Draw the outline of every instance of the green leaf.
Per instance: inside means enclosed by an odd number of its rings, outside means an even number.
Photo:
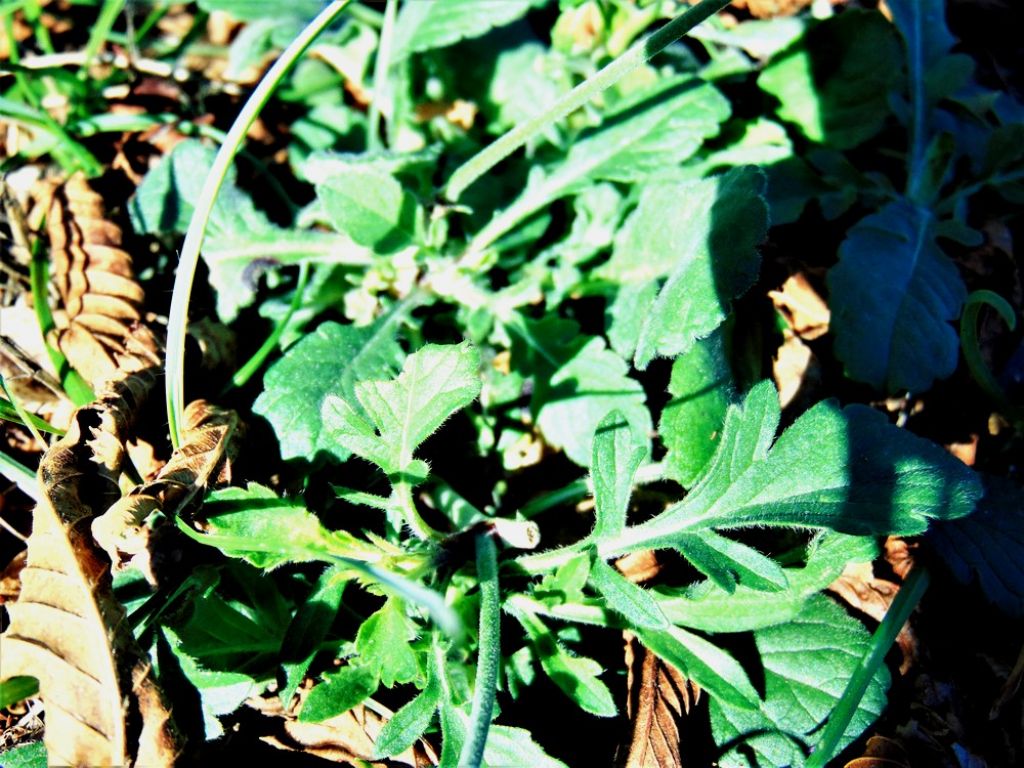
[[[559,596],[563,600],[567,601],[583,599],[583,589],[589,578],[591,566],[591,557],[585,553],[581,553],[562,564],[555,571],[545,574],[536,590],[541,593]]]
[[[484,754],[484,765],[493,768],[502,768],[519,765],[535,768],[567,768],[566,764],[550,756],[533,739],[529,731],[524,729],[492,724],[490,728]]]
[[[637,628],[637,635],[645,647],[673,666],[708,692],[714,701],[722,701],[741,710],[756,710],[759,703],[758,695],[742,667],[731,655],[699,636],[677,627],[670,627],[664,630]]]
[[[229,488],[218,490],[211,494],[204,508],[205,528],[201,540],[231,556],[238,557],[259,568],[270,569],[287,563],[320,559],[336,545],[331,534],[324,529],[317,516],[307,510],[301,499],[279,498],[272,490],[252,482],[246,488]]]
[[[468,729],[468,714],[449,700],[443,699],[439,713],[442,736],[442,751],[439,762],[439,768],[460,768],[459,759],[466,737]]]
[[[599,543],[599,550],[604,558],[641,549],[678,546],[679,538],[711,528],[739,528],[751,526],[785,526],[821,528],[866,535],[923,533],[931,519],[953,519],[968,514],[981,494],[980,483],[972,471],[936,445],[889,424],[881,413],[857,404],[841,409],[831,402],[820,403],[804,414],[769,447],[780,413],[773,385],[764,381],[749,392],[742,405],[730,406],[719,450],[706,476],[686,498],[643,524],[628,528],[616,538]]]
[[[738,582],[762,591],[776,591],[785,589],[788,584],[783,569],[772,559],[745,545],[705,529],[698,534],[684,535],[677,540],[677,548],[691,564],[728,592],[733,592]]]
[[[330,177],[317,185],[317,195],[328,217],[335,229],[351,238],[354,242],[372,249],[379,254],[392,253],[408,246],[422,243],[424,235],[424,213],[422,208],[393,176],[373,168],[351,168],[340,175]]]
[[[727,409],[735,394],[733,375],[726,349],[725,336],[721,327],[707,337],[696,342],[692,348],[674,361],[668,389],[671,399],[662,411],[659,432],[667,450],[665,460],[666,476],[689,488],[701,477],[710,463],[718,444]]]
[[[862,626],[825,596],[815,596],[793,622],[755,631],[754,637],[764,669],[766,696],[759,710],[741,709],[724,700],[713,697],[709,706],[715,741],[726,750],[719,760],[724,768],[772,767],[785,765],[797,768],[804,765],[807,751],[817,739],[823,722],[834,708],[848,681],[869,646],[870,636]],[[840,745],[841,750],[876,720],[885,706],[889,676],[888,669],[882,666],[870,685]]]
[[[548,65],[546,48],[540,42],[528,40],[515,47],[502,50],[497,53],[487,92],[487,102],[483,105],[490,118],[487,128],[493,133],[508,130],[542,113],[569,89],[570,83],[567,77]],[[557,131],[552,128],[544,135],[557,138]]]
[[[577,323],[550,315],[538,321],[517,317],[508,326],[512,340],[512,366],[515,371],[534,379],[531,409],[546,441],[553,446],[564,449],[569,458],[584,467],[591,461],[594,438],[601,421],[613,410],[618,410],[628,422],[637,439],[644,445],[652,425],[642,385],[627,375],[627,366],[616,354],[607,349],[603,339],[581,335]]]
[[[929,533],[930,542],[937,551],[943,563],[959,581],[966,583],[976,577],[986,598],[1007,614],[1018,617],[1024,614],[1024,499],[1024,492],[1011,482],[995,477],[985,478],[986,492],[975,513],[967,517],[935,526]]]
[[[16,746],[3,752],[4,768],[47,768],[48,762],[46,748],[41,740],[33,743]]]
[[[417,654],[410,645],[410,640],[415,637],[416,628],[406,615],[401,601],[391,598],[376,612],[363,622],[357,634],[356,645],[362,665],[376,675],[384,686],[390,688],[399,683],[408,683],[419,679],[422,674]]]
[[[299,722],[321,722],[344,713],[361,703],[375,692],[378,686],[377,674],[362,666],[349,665],[335,672],[324,676],[323,680],[310,691],[299,714]]]
[[[634,362],[642,370],[657,356],[673,357],[688,351],[698,339],[708,335],[724,322],[733,300],[746,292],[756,279],[761,264],[757,248],[767,232],[767,204],[764,199],[765,177],[759,169],[744,166],[712,179],[646,187],[641,202],[628,223],[631,227],[621,246],[617,243],[615,254],[622,254],[619,260],[630,264],[633,275],[639,270],[669,274],[668,278],[645,317],[637,343]],[[608,270],[616,270],[614,254]]]
[[[323,421],[328,439],[339,443],[355,454],[378,465],[388,475],[411,471],[421,473],[413,464],[413,452],[454,413],[472,403],[480,393],[479,353],[466,342],[459,345],[427,345],[406,359],[401,373],[393,381],[361,380],[355,386],[355,397],[366,413],[365,419],[348,400],[332,395],[324,399]]]
[[[637,441],[635,433],[629,424],[618,411],[612,411],[599,424],[594,436],[591,476],[594,489],[595,524],[592,536],[598,540],[619,534],[625,527],[634,477],[647,452],[646,447]]]
[[[33,677],[19,676],[5,679],[0,682],[0,709],[7,709],[26,698],[38,694],[39,690],[38,680]]]
[[[487,6],[482,8],[477,0],[417,0],[417,2],[404,3],[399,12],[394,31],[392,59],[398,61],[414,53],[447,46],[464,39],[481,36],[493,28],[506,25],[525,15],[531,8],[545,0],[489,0]]]
[[[785,569],[788,587],[781,591],[767,592],[740,584],[731,592],[709,580],[680,590],[662,590],[656,594],[660,609],[673,624],[710,632],[743,632],[790,621],[799,614],[807,600],[833,582],[849,563],[869,563],[877,557],[879,550],[874,537],[856,537],[827,532],[812,541],[806,564],[802,567]]]
[[[931,213],[902,199],[889,204],[852,227],[839,250],[839,263],[829,272],[828,281],[836,355],[842,360],[849,376],[890,392],[904,391],[923,392],[937,379],[951,375],[958,362],[958,337],[952,322],[959,316],[967,291],[956,267],[935,242],[935,220]]]
[[[535,650],[543,670],[559,688],[583,710],[601,717],[614,717],[618,712],[610,691],[598,677],[604,670],[595,660],[586,657],[570,655],[559,643],[553,634],[536,615],[524,610],[515,609],[514,614],[523,626]]]
[[[331,566],[322,573],[310,595],[296,613],[289,624],[282,643],[281,657],[285,675],[285,684],[278,695],[283,707],[288,708],[298,687],[303,681],[309,668],[329,630],[340,607],[345,586],[351,576],[339,568]]]
[[[795,44],[773,60],[758,77],[758,86],[780,101],[779,115],[798,126],[808,139],[840,149],[849,149],[876,135],[883,127],[889,114],[889,92],[901,83],[903,58],[897,33],[889,22],[879,12],[853,10],[812,26]]]
[[[580,191],[588,181],[605,180],[634,183],[671,169],[693,155],[706,139],[718,133],[719,126],[729,115],[729,103],[713,86],[692,78],[672,77],[659,80],[652,88],[631,95],[617,104],[605,116],[602,124],[573,142],[564,160],[546,171],[535,165],[523,194],[478,234],[477,239],[489,243],[561,197]]]
[[[595,558],[590,571],[590,582],[606,601],[609,607],[618,612],[634,627],[660,630],[667,629],[669,624],[654,598],[641,587],[629,581],[614,568],[599,558]]]
[[[372,254],[347,238],[331,233],[282,228],[272,224],[265,214],[256,208],[248,194],[235,185],[235,172],[231,169],[217,198],[206,231],[202,254],[209,271],[211,285],[217,290],[217,312],[224,322],[232,321],[241,309],[251,304],[256,295],[256,275],[252,273],[252,265],[272,266],[307,262],[366,265],[372,261]],[[186,230],[216,152],[192,139],[178,143],[146,176],[129,203],[129,212],[136,232],[157,235]]]
[[[656,298],[659,286],[655,279],[644,282],[632,283],[627,282],[620,285],[606,312],[607,336],[612,348],[626,360],[631,360],[635,353],[637,345],[646,317]]]
[[[292,0],[286,4],[282,4],[276,0],[199,0],[198,4],[201,9],[208,12],[222,11],[241,21],[252,21],[262,19],[281,19],[281,17],[295,17],[305,21],[314,18],[323,8],[323,0]]]
[[[426,687],[411,701],[399,709],[385,724],[379,733],[375,743],[375,749],[377,757],[390,757],[400,754],[413,745],[424,733],[432,721],[441,699],[441,686],[431,677]]]
[[[756,248],[763,239],[767,228],[767,206],[763,197],[765,183],[763,174],[753,167],[742,167],[710,179],[651,183],[643,188],[638,205],[617,236],[611,259],[597,273],[601,278],[625,284],[644,284],[667,277],[667,281],[653,301],[636,305],[632,310],[640,316],[635,344],[635,363],[642,369],[656,356],[673,356],[687,352],[697,340],[711,333],[724,321],[732,300],[746,291],[757,277],[760,261]],[[638,301],[648,299],[652,288],[634,288]],[[628,342],[621,345],[628,349],[634,345]]]
[[[253,405],[253,411],[268,420],[274,429],[284,459],[304,458],[311,461],[319,452],[344,462],[351,452],[325,432],[322,416],[323,404],[328,395],[340,395],[350,402],[355,402],[355,381],[388,376],[402,365],[403,353],[395,339],[396,329],[403,313],[394,311],[369,327],[343,326],[328,320],[287,350],[283,357],[269,368],[264,378],[264,389]]]
[[[929,71],[943,58],[947,55],[956,41],[948,29],[945,18],[945,3],[941,0],[894,0],[889,5],[892,15],[893,23],[903,37],[906,47],[908,68],[911,79],[911,88],[923,88]]]

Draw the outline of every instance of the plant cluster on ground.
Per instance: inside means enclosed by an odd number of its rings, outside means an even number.
[[[1024,421],[1024,346],[1016,326],[1024,295],[1014,244],[1024,222],[1024,81],[1013,0],[692,0],[196,0],[0,0],[0,137],[3,141],[0,298],[0,473],[0,761],[5,766],[210,764],[229,755],[288,764],[488,766],[1009,766],[1022,759],[1024,497],[1020,465]]]

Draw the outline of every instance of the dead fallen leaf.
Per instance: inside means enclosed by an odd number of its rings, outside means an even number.
[[[364,705],[360,705],[342,714],[319,723],[300,722],[284,711],[278,697],[248,700],[248,705],[265,715],[267,727],[259,740],[281,750],[301,752],[334,762],[378,768],[427,768],[438,765],[440,759],[429,743],[422,739],[407,751],[384,762],[373,760],[376,741],[381,730],[393,712],[374,702],[373,709]]]
[[[886,539],[884,557],[897,576],[901,579],[906,579],[916,560],[915,553],[919,545],[915,543],[908,543],[905,539],[895,536],[891,536]]]
[[[632,553],[618,559],[614,564],[623,576],[635,583],[642,583],[652,580],[660,571],[661,567],[654,550],[645,550]]]
[[[783,316],[794,333],[804,340],[813,340],[827,333],[830,321],[830,309],[802,272],[797,272],[789,277],[778,290],[769,291],[768,294],[776,308]]]
[[[38,476],[43,499],[37,506],[18,600],[7,606],[11,624],[1,638],[0,678],[23,675],[37,678],[46,710],[45,742],[50,764],[172,766],[178,751],[178,740],[150,669],[127,624],[124,609],[112,595],[109,564],[93,541],[87,525],[96,513],[109,507],[118,498],[124,439],[141,402],[156,379],[149,373],[124,379],[103,392],[95,402],[76,411],[69,432],[49,449],[41,461]]]
[[[57,344],[72,365],[97,389],[112,380],[160,364],[159,343],[142,320],[144,294],[133,273],[131,256],[121,248],[123,232],[115,223],[107,219],[102,198],[91,189],[83,174],[78,173],[57,187],[46,181],[38,194],[37,217],[45,214],[54,271],[54,279],[64,310],[56,318],[60,327]]]
[[[700,699],[700,689],[673,666],[667,664],[641,645],[632,634],[627,632],[625,636],[626,642],[627,687],[629,692],[627,702],[627,715],[631,722],[632,734],[628,752],[616,762],[625,768],[679,768],[682,764],[680,723]]]
[[[808,390],[815,390],[821,379],[821,371],[820,364],[810,348],[801,338],[790,329],[785,329],[784,334],[784,343],[777,349],[772,368],[773,376],[779,395],[780,405],[784,410],[798,399],[811,401],[812,395]]]
[[[865,746],[864,755],[846,763],[845,768],[910,768],[910,762],[905,750],[898,741],[876,735],[869,738]]]
[[[862,612],[878,622],[882,621],[899,589],[898,585],[890,581],[875,576],[873,564],[869,563],[850,563],[844,570],[841,576],[827,588],[853,608]],[[908,622],[901,630],[896,639],[903,656],[900,668],[901,674],[906,674],[915,661],[917,642]]]
[[[26,564],[27,550],[22,550],[13,557],[0,573],[0,605],[16,600],[20,594],[21,578],[21,573]]]
[[[94,540],[105,550],[113,564],[119,567],[132,560],[150,577],[148,558],[148,532],[141,524],[155,510],[163,510],[168,517],[174,517],[202,498],[203,492],[214,484],[230,482],[231,462],[236,454],[241,431],[239,418],[234,411],[217,407],[198,399],[186,408],[183,429],[183,442],[153,481],[137,486],[110,506],[103,514],[93,520],[91,528]]]
[[[958,443],[952,443],[946,446],[947,450],[954,456],[959,459],[968,466],[974,466],[976,459],[980,436],[977,434],[970,434],[968,442]]]

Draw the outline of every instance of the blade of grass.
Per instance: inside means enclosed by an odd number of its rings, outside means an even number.
[[[182,249],[176,274],[169,316],[165,365],[167,410],[172,444],[176,449],[181,443],[180,427],[184,410],[184,352],[189,300],[202,245],[214,202],[231,164],[251,126],[282,80],[322,31],[338,17],[352,0],[335,0],[313,19],[291,43],[262,79],[237,116],[217,154],[194,210]]]
[[[69,362],[62,352],[50,345],[47,339],[56,327],[48,302],[48,263],[37,240],[30,264],[30,281],[33,303],[38,325],[48,354],[58,374],[62,387],[76,406],[81,406],[93,401],[96,395],[82,376],[70,366]]]
[[[898,592],[883,620],[873,635],[869,649],[853,674],[835,708],[829,717],[828,722],[816,747],[806,762],[806,768],[825,768],[835,755],[837,748],[853,717],[874,675],[884,662],[884,658],[902,628],[928,588],[929,578],[927,571],[918,565],[909,575]]]
[[[126,0],[105,0],[103,4],[99,15],[91,30],[85,50],[85,58],[77,73],[78,80],[87,80],[90,66],[105,42],[117,18],[123,10]]]
[[[18,410],[12,402],[0,399],[0,419],[20,424],[28,428],[28,424],[23,422],[19,414]],[[28,416],[35,428],[41,432],[57,435],[59,437],[65,435],[64,431],[57,428],[35,415],[28,412]]]
[[[13,458],[0,451],[0,473],[13,482],[26,495],[38,503],[42,497],[36,477],[34,472]]]
[[[301,305],[303,296],[308,282],[310,270],[308,262],[300,265],[298,280],[293,297],[285,314],[275,326],[272,332],[253,356],[235,373],[230,382],[225,388],[224,392],[244,386],[248,381],[263,365],[271,353],[277,348],[279,340],[295,313]]]
[[[451,202],[456,202],[465,190],[492,168],[552,124],[568,115],[585,104],[592,98],[653,57],[702,22],[729,4],[730,0],[701,0],[660,29],[633,45],[627,51],[573,89],[544,112],[516,127],[479,152],[454,171],[444,188],[444,197]]]
[[[467,738],[463,745],[458,765],[475,767],[482,764],[484,751],[491,722],[496,693],[500,659],[500,606],[496,546],[490,534],[479,534],[476,538],[476,552],[477,570],[480,587],[480,607],[477,670]]]
[[[390,98],[389,87],[390,80],[391,50],[398,3],[397,0],[387,0],[374,69],[374,77],[372,97],[368,118],[368,147],[370,151],[379,150],[381,146],[380,124],[381,120],[381,102]]]
[[[0,388],[2,388],[7,398],[8,403],[2,404],[13,408],[22,425],[27,428],[38,443],[44,446],[47,445],[35,423],[32,416],[24,410],[19,401],[12,393],[9,388],[5,377],[0,374]]]

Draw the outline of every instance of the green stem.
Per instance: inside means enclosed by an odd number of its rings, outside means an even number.
[[[322,32],[342,13],[352,0],[335,0],[313,19],[291,43],[262,79],[245,104],[229,130],[206,179],[192,216],[179,259],[169,316],[166,357],[166,395],[168,418],[172,443],[175,448],[180,447],[184,405],[184,353],[189,301],[205,233],[216,198],[234,158],[252,125],[280,83],[302,55]]]
[[[123,10],[126,0],[105,0],[102,7],[98,18],[91,30],[85,50],[84,60],[77,74],[78,79],[85,81],[88,77],[88,70],[103,45],[117,18]]]
[[[248,381],[263,365],[268,357],[277,347],[280,339],[292,318],[301,305],[304,293],[308,282],[310,270],[308,262],[300,265],[298,280],[291,302],[285,314],[278,322],[270,335],[256,352],[234,375],[224,392],[244,386]]]
[[[45,448],[47,445],[35,423],[38,419],[34,420],[32,416],[25,411],[20,402],[12,393],[7,384],[6,378],[0,375],[0,386],[5,394],[10,405],[15,411],[20,421],[30,432],[35,440]]]
[[[484,751],[491,722],[496,693],[500,659],[500,602],[496,547],[489,533],[476,536],[476,550],[477,570],[481,594],[480,605],[477,671],[470,717],[468,737],[463,746],[458,763],[460,767],[469,766],[476,768],[482,764]]]
[[[386,4],[375,64],[374,73],[373,93],[368,116],[368,149],[372,151],[379,150],[381,146],[380,126],[381,120],[381,103],[389,97],[391,52],[395,22],[397,14],[397,0],[386,0]]]
[[[26,21],[33,26],[33,32],[41,50],[45,53],[49,54],[53,54],[55,50],[48,28],[41,20],[42,10],[41,3],[37,0],[32,0],[24,4],[24,13]],[[13,48],[13,36],[10,41]]]
[[[806,763],[806,768],[825,768],[835,755],[839,745],[873,677],[884,662],[884,658],[902,628],[928,588],[929,578],[927,571],[919,566],[912,571],[902,585],[885,616],[872,637],[870,647],[853,674],[835,708],[829,717],[827,725],[816,747]]]
[[[445,199],[455,203],[465,190],[495,166],[549,126],[565,117],[588,102],[592,98],[643,64],[705,20],[726,6],[731,0],[702,0],[698,4],[688,9],[663,27],[637,43],[619,57],[577,86],[548,109],[513,129],[472,157],[452,174],[444,190]]]
[[[982,356],[978,336],[978,323],[981,307],[987,305],[996,310],[1012,332],[1016,327],[1016,317],[1013,307],[999,295],[989,290],[978,290],[971,293],[965,302],[960,323],[960,334],[961,346],[965,362],[973,378],[989,398],[1009,415],[1018,416],[1017,411],[996,378],[989,369]]]
[[[27,467],[5,453],[0,451],[0,473],[10,480],[27,496],[38,503],[43,499],[35,473]]]
[[[60,351],[49,344],[47,338],[56,327],[48,302],[48,264],[40,248],[36,246],[30,264],[30,285],[37,322],[48,354],[61,382],[62,387],[76,406],[81,406],[93,401],[96,397],[91,388],[81,375],[71,367],[66,357]]]

